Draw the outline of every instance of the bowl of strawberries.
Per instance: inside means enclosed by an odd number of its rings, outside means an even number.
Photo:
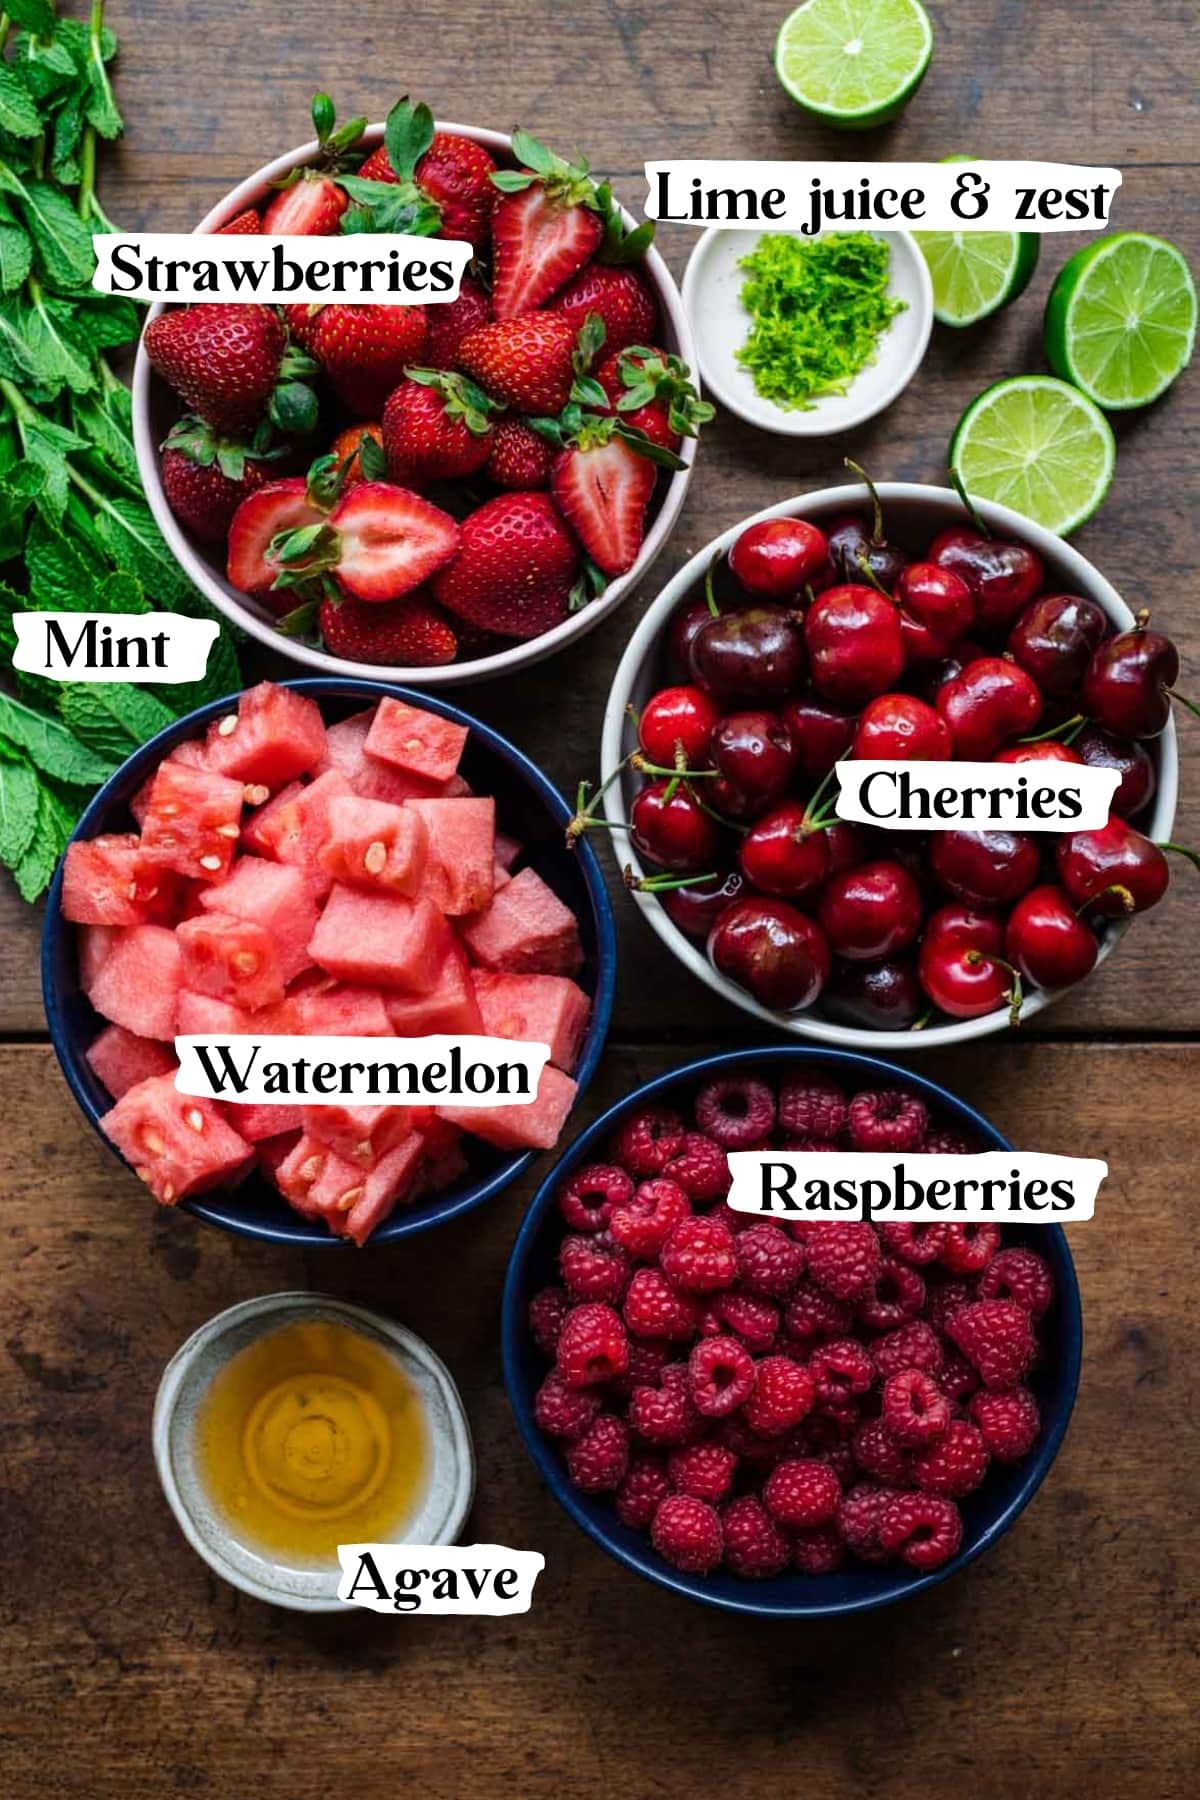
[[[700,426],[711,414],[692,381],[693,342],[675,282],[651,242],[652,224],[636,225],[582,159],[565,160],[530,136],[435,122],[427,106],[403,99],[380,125],[356,118],[339,127],[327,95],[313,101],[316,138],[252,173],[207,214],[197,231],[277,236],[396,231],[470,241],[474,256],[454,301],[423,304],[200,304],[151,310],[137,356],[133,387],[134,432],[141,476],[156,520],[183,569],[219,610],[255,638],[325,673],[388,677],[427,685],[489,678],[541,659],[596,625],[649,569],[671,532],[687,490]]]
[[[607,786],[575,822],[619,829],[627,882],[652,928],[689,969],[739,1008],[794,1033],[847,1048],[945,1046],[999,1030],[1040,1010],[1104,961],[1133,917],[1160,903],[1167,889],[1178,769],[1172,702],[1180,662],[1174,644],[1141,613],[1136,617],[1099,571],[1069,544],[999,504],[970,505],[947,489],[897,482],[803,494],[728,530],[693,557],[643,615],[613,680],[601,749]],[[851,823],[837,816],[839,762],[851,760],[1000,762],[1027,788],[1045,762],[1100,766],[1119,775],[1107,823],[1101,830],[893,829]]]

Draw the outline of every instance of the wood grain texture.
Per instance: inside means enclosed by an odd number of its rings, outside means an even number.
[[[946,1797],[966,1792],[1001,1800],[1183,1796],[1199,1744],[1190,1591],[1198,1546],[1197,1441],[1200,1291],[1195,1210],[1187,1205],[1192,1152],[1177,1128],[1194,1103],[1200,1051],[1173,1047],[1091,1047],[1005,1048],[959,1084],[1022,1146],[1107,1154],[1114,1172],[1093,1222],[1071,1233],[1084,1299],[1086,1362],[1075,1422],[1045,1486],[1019,1525],[976,1565],[930,1595],[854,1623],[756,1625],[678,1601],[631,1576],[585,1540],[540,1485],[517,1437],[499,1379],[497,1311],[505,1259],[532,1183],[438,1234],[375,1253],[292,1254],[230,1238],[154,1206],[78,1120],[44,1047],[0,1049],[0,1083],[12,1116],[35,1122],[0,1145],[3,1476],[0,1756],[12,1800],[158,1800],[268,1792],[306,1800],[347,1793],[383,1800],[408,1791],[446,1800],[514,1794],[534,1800],[764,1795]],[[477,1440],[480,1494],[465,1537],[542,1550],[547,1561],[530,1616],[502,1621],[297,1618],[259,1605],[213,1579],[184,1543],[157,1488],[147,1435],[160,1366],[188,1333],[221,1307],[263,1291],[309,1285],[384,1308],[423,1334],[456,1371]],[[669,1048],[611,1052],[584,1107],[588,1116],[678,1058]]]

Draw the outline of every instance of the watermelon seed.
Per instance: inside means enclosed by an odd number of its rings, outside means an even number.
[[[194,1130],[201,1133],[204,1129],[204,1117],[199,1108],[192,1108],[185,1113],[185,1122]]]
[[[254,973],[259,965],[259,958],[252,952],[240,952],[233,959],[234,967],[241,973],[249,975]]]
[[[265,786],[257,784],[251,784],[244,787],[244,803],[254,806],[263,804],[269,797],[269,789]]]
[[[221,858],[212,854],[203,856],[199,860],[199,866],[204,869],[210,871],[218,871],[221,867]]]
[[[176,1190],[173,1184],[168,1182],[163,1185],[162,1192],[162,1199],[164,1203],[169,1204],[175,1199],[176,1194]]]
[[[310,1183],[315,1182],[321,1172],[324,1160],[323,1156],[315,1155],[307,1160],[299,1172],[302,1179]]]
[[[217,725],[217,733],[223,737],[231,735],[236,728],[238,720],[236,714],[230,714],[224,716]]]
[[[132,902],[137,897],[137,886],[136,882],[130,882],[126,889],[126,898]]]
[[[240,825],[231,821],[216,827],[217,834],[230,839],[236,839],[240,834]]]
[[[367,872],[374,874],[381,873],[387,863],[387,852],[385,844],[381,841],[376,840],[369,844],[364,856],[364,865]]]
[[[342,1212],[347,1212],[363,1197],[364,1189],[361,1185],[351,1188],[342,1194],[337,1203],[337,1211]]]
[[[146,1127],[141,1134],[142,1147],[152,1156],[160,1155],[164,1148],[164,1142],[158,1133]]]

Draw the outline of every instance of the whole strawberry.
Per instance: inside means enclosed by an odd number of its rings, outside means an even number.
[[[428,331],[425,359],[430,367],[450,370],[459,368],[458,351],[463,339],[491,319],[491,303],[487,292],[467,274],[461,280],[458,298],[450,302],[433,304],[428,307]]]
[[[619,350],[605,358],[595,375],[612,408],[629,428],[645,434],[657,446],[676,452],[684,436],[697,437],[700,427],[714,416],[714,407],[700,399],[686,363],[666,352],[642,344]]]
[[[241,501],[271,478],[271,460],[255,456],[251,447],[235,440],[221,438],[197,417],[186,417],[177,422],[164,442],[161,469],[164,493],[174,515],[195,536],[207,543],[224,543],[231,520]]]
[[[276,312],[265,306],[218,302],[191,306],[162,314],[146,327],[143,343],[152,366],[184,400],[190,411],[225,435],[236,435],[250,431],[266,411],[280,376],[287,336]]]
[[[570,400],[575,371],[576,332],[563,316],[545,312],[488,323],[465,337],[458,347],[458,365],[496,399],[526,414],[551,416],[559,414]]]
[[[489,457],[486,466],[487,477],[497,486],[510,491],[534,491],[549,487],[551,466],[556,456],[555,447],[519,418],[500,418],[493,427]]]
[[[486,465],[491,451],[492,427],[489,419],[495,405],[464,375],[427,369],[412,369],[388,399],[383,412],[383,443],[390,479],[409,486],[468,477]]]
[[[611,355],[631,345],[650,345],[656,335],[659,319],[657,302],[645,280],[635,269],[591,263],[567,283],[553,299],[554,310],[563,314],[577,331],[589,313],[597,313],[605,325],[605,348]]]
[[[462,521],[459,552],[437,575],[432,586],[435,599],[448,610],[491,632],[522,639],[534,638],[566,619],[572,607],[572,590],[580,569],[579,548],[548,496],[539,492],[497,495]]]
[[[372,422],[363,422],[346,428],[335,437],[330,447],[330,454],[339,466],[347,464],[341,480],[340,492],[359,481],[382,479],[386,473],[382,425]]]
[[[459,134],[441,131],[434,133],[428,149],[415,163],[413,179],[422,192],[440,208],[441,224],[438,236],[466,240],[478,251],[487,247],[490,239],[491,218],[496,192],[490,179],[497,166],[485,147]],[[391,165],[386,142],[374,151],[360,169],[361,177],[395,184],[399,178]]]
[[[297,305],[284,309],[295,338],[323,368],[346,408],[358,418],[369,418],[377,412],[381,394],[388,392],[402,380],[409,365],[422,362],[427,336],[426,308],[371,304],[332,304],[319,306]]]
[[[379,665],[427,667],[444,665],[454,661],[458,650],[456,635],[442,611],[419,592],[395,602],[381,605],[327,597],[319,604],[318,623],[322,639],[328,652],[350,661]]]

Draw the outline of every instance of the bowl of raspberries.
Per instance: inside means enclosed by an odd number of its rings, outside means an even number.
[[[451,302],[155,305],[148,315],[133,380],[134,429],[141,478],[159,526],[183,569],[213,604],[249,634],[321,671],[437,684],[487,678],[535,661],[595,626],[646,572],[664,545],[684,501],[700,426],[711,414],[692,381],[693,341],[675,282],[652,244],[653,224],[636,224],[580,156],[560,156],[531,135],[436,122],[427,106],[402,98],[383,123],[337,122],[328,95],[313,99],[315,139],[259,168],[206,214],[197,231],[275,236],[394,232],[470,241],[474,256]]]
[[[540,1474],[574,1520],[612,1556],[661,1585],[729,1611],[809,1616],[864,1610],[907,1597],[963,1567],[1007,1531],[1043,1481],[1066,1431],[1078,1384],[1082,1332],[1078,1283],[1062,1229],[959,1218],[933,1224],[755,1216],[729,1209],[727,1152],[755,1148],[963,1153],[1011,1148],[997,1130],[954,1095],[889,1063],[845,1052],[782,1045],[709,1057],[652,1081],[621,1100],[581,1135],[538,1190],[513,1249],[503,1300],[504,1378],[520,1431]]]

